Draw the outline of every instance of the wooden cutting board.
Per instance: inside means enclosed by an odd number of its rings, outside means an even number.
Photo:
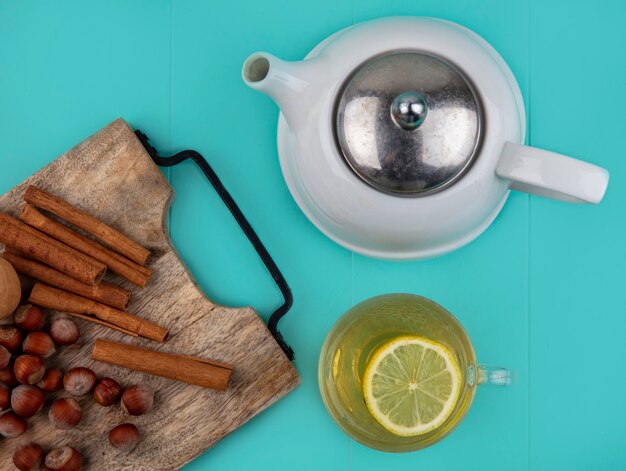
[[[49,399],[40,413],[29,420],[29,430],[19,438],[0,440],[0,469],[14,469],[11,458],[15,445],[34,440],[47,450],[64,445],[75,446],[85,458],[85,470],[171,470],[183,466],[296,387],[300,380],[297,372],[273,338],[259,315],[252,308],[229,308],[215,304],[206,297],[180,259],[166,233],[166,215],[173,196],[172,189],[125,121],[118,119],[69,151],[1,197],[0,210],[17,216],[23,203],[22,198],[27,185],[34,184],[97,216],[149,249],[153,254],[147,265],[154,273],[151,281],[143,291],[109,273],[106,279],[131,289],[133,293],[130,311],[170,329],[170,339],[164,344],[135,338],[80,320],[81,338],[76,345],[60,348],[47,366],[58,366],[64,370],[77,366],[88,366],[100,376],[111,376],[125,386],[142,383],[155,390],[155,408],[142,417],[128,417],[117,407],[101,408],[89,396],[79,400],[83,410],[83,419],[74,431],[58,431],[52,427],[47,418]],[[94,340],[99,337],[207,358],[234,365],[230,386],[226,392],[218,392],[90,361]],[[135,423],[144,436],[137,448],[129,455],[119,454],[108,445],[107,436],[110,429],[122,422]]]

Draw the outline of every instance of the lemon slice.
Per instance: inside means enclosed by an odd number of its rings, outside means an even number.
[[[418,336],[401,336],[384,344],[376,350],[366,366],[363,383],[363,391],[366,404],[371,414],[382,426],[395,435],[404,436],[422,435],[441,426],[453,411],[459,396],[461,383],[461,374],[457,361],[448,348],[437,342]]]

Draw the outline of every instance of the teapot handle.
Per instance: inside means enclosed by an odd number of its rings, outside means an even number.
[[[507,142],[504,147],[496,171],[497,176],[509,181],[509,188],[557,200],[568,202],[597,204],[602,200],[608,184],[609,176],[608,171],[600,167],[575,159],[533,147]]]

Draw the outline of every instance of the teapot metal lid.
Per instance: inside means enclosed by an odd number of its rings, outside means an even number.
[[[483,126],[480,102],[470,82],[457,68],[437,57],[420,52],[407,51],[390,53],[377,57],[361,65],[346,82],[338,96],[335,112],[335,135],[339,147],[347,163],[358,176],[376,189],[398,196],[425,196],[453,185],[471,165],[479,150]]]

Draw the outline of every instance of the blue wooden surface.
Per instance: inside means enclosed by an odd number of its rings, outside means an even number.
[[[620,0],[588,2],[557,0],[429,0],[425,1],[319,0],[315,2],[263,1],[210,2],[198,0],[22,1],[0,0],[0,193],[8,189],[94,131],[119,116],[147,132],[163,153],[192,146],[210,160],[277,260],[294,291],[295,307],[280,325],[297,353],[296,365],[304,378],[301,387],[189,465],[188,470],[227,469],[378,470],[394,466],[409,469],[605,470],[626,469],[626,407],[623,403],[626,323],[621,292],[626,272],[626,240],[623,142],[626,102],[626,3]],[[598,207],[568,205],[514,193],[494,225],[474,243],[452,254],[425,262],[397,263],[368,259],[339,248],[316,231],[292,201],[280,174],[275,145],[277,109],[269,99],[246,88],[240,80],[241,63],[249,53],[264,49],[286,59],[301,59],[315,44],[338,29],[363,20],[398,14],[438,16],[469,26],[493,44],[507,60],[520,83],[529,115],[528,143],[581,157],[608,168],[613,176],[604,202]],[[327,416],[317,392],[316,363],[323,338],[338,316],[354,303],[379,293],[403,291],[427,295],[450,309],[469,331],[481,363],[506,365],[517,370],[518,382],[508,389],[481,388],[467,418],[453,435],[433,448],[411,454],[393,455],[376,452],[348,440]],[[230,305],[252,305],[266,317],[280,301],[279,294],[234,222],[194,166],[185,164],[165,173],[178,193],[170,214],[171,237],[199,283],[213,300]]]

